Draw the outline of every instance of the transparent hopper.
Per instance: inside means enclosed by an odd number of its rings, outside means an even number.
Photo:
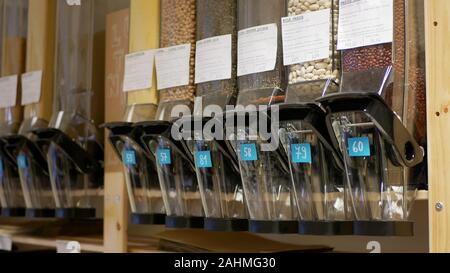
[[[212,135],[202,135],[203,130],[196,131],[194,129],[190,139],[185,141],[185,143],[195,160],[196,173],[200,188],[205,216],[205,229],[212,231],[248,231],[248,215],[244,195],[243,187],[236,158],[230,152],[224,141],[220,139],[214,139]],[[223,122],[213,122],[215,119],[208,120],[200,120],[201,128],[207,128],[211,125],[220,126],[220,129],[212,129],[223,132]]]
[[[145,147],[141,143],[141,138],[143,134],[142,128],[138,126],[134,126],[134,122],[153,119],[155,114],[156,105],[144,104],[132,105],[128,107],[126,115],[127,122],[121,122],[109,123],[104,126],[110,130],[109,140],[121,160],[124,169],[125,179],[131,210],[131,222],[134,224],[165,224],[165,209],[156,169],[156,161],[153,155],[145,150]]]
[[[417,143],[404,126],[399,118],[389,107],[380,96],[373,94],[354,94],[343,94],[322,98],[321,102],[328,110],[328,124],[330,131],[335,135],[336,143],[343,155],[346,172],[346,182],[350,196],[348,203],[355,219],[361,223],[355,225],[355,234],[376,235],[381,232],[396,233],[412,232],[412,228],[407,221],[418,190],[406,180],[405,171],[423,161],[423,150]],[[375,224],[385,222],[389,224],[382,226],[384,230]]]
[[[0,138],[0,204],[2,209],[1,216],[6,217],[20,217],[25,216],[25,204],[19,176],[17,169],[17,166],[14,161],[8,154],[5,150],[5,144]]]
[[[166,226],[170,228],[203,228],[204,220],[204,214],[199,186],[198,184],[193,160],[184,148],[181,142],[174,140],[171,136],[172,123],[163,121],[157,121],[138,124],[136,126],[142,126],[144,133],[142,140],[147,149],[156,159],[156,166],[161,189],[166,212]]]
[[[333,146],[326,128],[325,113],[321,108],[313,104],[280,105],[280,127],[279,132],[280,140],[285,151],[288,156],[295,198],[295,202],[300,220],[299,232],[303,234],[316,235],[352,235],[352,228],[346,203],[346,190],[344,180],[344,168],[340,156]]]
[[[55,204],[53,196],[45,153],[47,147],[44,143],[39,142],[37,138],[31,131],[47,127],[47,122],[36,117],[33,117],[23,122],[18,135],[12,135],[4,138],[7,143],[6,149],[10,157],[14,160],[18,170],[26,208],[26,216],[33,218],[41,218],[54,217],[55,213]]]
[[[33,131],[38,137],[40,142],[46,144],[46,157],[49,167],[51,184],[56,206],[56,216],[59,218],[91,218],[96,216],[95,206],[94,201],[98,201],[101,194],[101,189],[103,185],[103,148],[99,141],[98,134],[94,124],[80,115],[75,113],[60,111],[53,116],[48,129],[41,129]]]
[[[234,150],[238,157],[245,198],[250,218],[249,228],[251,232],[262,233],[297,233],[298,229],[298,215],[295,203],[295,197],[290,178],[288,165],[285,157],[285,153],[279,148],[274,149],[273,143],[269,143],[269,141],[255,130],[258,120],[256,117],[268,114],[260,112],[258,115],[249,114],[245,115],[236,112],[227,114],[227,122],[229,118],[237,118],[236,126],[227,126],[226,131],[228,145]],[[238,122],[244,115],[245,123]]]

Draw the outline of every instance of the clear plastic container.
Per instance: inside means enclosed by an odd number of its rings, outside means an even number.
[[[281,27],[281,18],[286,15],[286,0],[248,0],[244,1],[238,1],[238,20],[239,30],[262,25],[275,23],[278,27],[278,43],[277,58],[274,70],[265,72],[252,74],[238,77],[239,94],[237,103],[245,106],[250,104],[257,105],[269,105],[284,102],[285,98],[284,92],[286,88],[286,70],[283,64],[282,58],[283,54],[282,50]]]
[[[1,216],[6,217],[10,217],[25,216],[25,203],[23,193],[21,186],[20,179],[16,165],[13,158],[11,158],[5,150],[6,143],[0,139],[0,204],[2,209]]]
[[[225,109],[226,105],[232,105],[236,104],[237,90],[237,6],[238,0],[197,0],[197,41],[217,36],[232,34],[232,66],[231,79],[213,81],[201,83],[196,85],[196,93],[197,97],[202,97],[202,102],[203,108],[209,105],[218,105]],[[197,109],[202,107],[196,105],[194,114],[201,113],[204,109]]]
[[[21,75],[25,70],[26,43],[27,37],[28,7],[28,0],[3,0],[2,19],[2,49],[3,47],[2,53],[1,76]],[[20,103],[21,99],[21,94],[20,89],[18,86],[17,97],[17,102],[15,107],[0,109],[0,133],[1,135],[17,133],[23,118],[23,109]]]
[[[42,79],[41,96],[39,102],[26,105],[24,109],[25,116],[21,126],[17,135],[7,137],[8,150],[18,167],[22,188],[26,206],[26,217],[53,217],[54,213],[55,203],[53,197],[49,175],[47,162],[35,135],[30,132],[37,129],[47,128],[51,113],[51,107],[53,96],[53,76],[55,36],[56,14],[56,2],[52,1],[30,1],[28,9],[28,34],[26,64],[26,72],[42,70]],[[42,20],[41,16],[45,16],[45,20]]]
[[[267,113],[261,112],[255,112],[245,115],[243,120],[243,113],[237,112],[227,114],[227,119],[234,118],[245,122],[245,126],[235,126],[241,122],[236,122],[234,126],[228,125],[226,128],[227,143],[230,147],[237,154],[246,202],[250,220],[249,227],[250,231],[258,233],[298,233],[298,215],[295,203],[295,195],[291,180],[288,162],[285,154],[281,147],[272,151],[266,151],[267,146],[274,145],[264,139],[261,135],[254,131],[255,124],[259,120],[254,117],[267,115]],[[270,129],[270,120],[268,119],[268,123]]]
[[[193,130],[192,138],[185,141],[187,148],[191,153],[195,160],[196,173],[199,183],[203,206],[205,213],[205,229],[212,231],[248,231],[248,214],[245,202],[243,187],[239,171],[239,166],[236,159],[224,141],[214,139],[213,136],[202,136],[201,133]],[[208,124],[208,119],[195,120],[205,126]],[[191,118],[185,122],[191,122],[191,128],[195,128]],[[223,126],[219,121],[215,124]]]
[[[346,171],[346,180],[349,196],[348,205],[352,210],[354,218],[359,222],[355,226],[355,234],[362,235],[379,235],[384,232],[388,235],[395,235],[403,229],[390,226],[397,223],[407,225],[407,230],[412,233],[412,228],[407,222],[414,199],[414,189],[411,194],[410,182],[406,180],[405,171],[423,161],[423,150],[410,134],[396,114],[378,94],[346,93],[323,98],[319,101],[328,111],[328,124],[329,130],[336,138],[336,146],[343,154]],[[373,222],[388,222],[386,229],[374,228]]]
[[[394,0],[393,5],[394,38],[392,43],[370,46],[343,51],[343,73],[341,91],[350,92],[349,97],[354,97],[356,93],[378,93],[389,108],[383,110],[390,120],[390,110],[395,116],[395,123],[403,123],[407,136],[413,138],[414,147],[426,147],[426,101],[424,17],[424,1],[416,0],[412,1]],[[417,164],[399,164],[391,155],[393,149],[383,133],[393,126],[388,124],[388,128],[380,128],[379,120],[375,120],[362,106],[354,112],[343,109],[331,115],[334,128],[347,164],[348,179],[353,192],[356,219],[386,221],[407,220],[419,186],[424,187],[426,179],[426,161],[414,162]],[[368,151],[365,155],[353,156],[348,149],[357,149],[363,148]],[[416,154],[423,152],[415,150]],[[350,144],[358,145],[353,148]]]
[[[19,75],[23,73],[25,69],[25,59],[27,32],[28,8],[28,0],[4,0],[0,2],[1,14],[0,18],[1,22],[1,47],[0,57],[1,63],[1,76]],[[25,216],[25,204],[16,161],[6,149],[7,144],[6,139],[0,139],[0,200],[3,216]],[[17,94],[17,105],[14,107],[0,109],[0,138],[17,134],[23,117],[23,109],[20,105],[21,95],[19,86]]]
[[[168,107],[172,107],[179,104],[188,105],[192,108],[195,97],[195,90],[196,90],[194,82],[195,64],[196,28],[196,0],[161,0],[161,34],[160,47],[162,48],[191,43],[190,68],[189,85],[165,89],[159,91],[160,107],[164,108]],[[165,111],[161,109],[157,112],[159,113]],[[162,115],[158,114],[156,115],[159,117]]]
[[[127,122],[118,122],[106,124],[106,127],[111,131],[109,139],[117,154],[121,159],[125,175],[125,180],[130,204],[131,214],[131,220],[133,224],[165,224],[165,209],[160,186],[157,176],[156,160],[152,154],[147,151],[141,143],[141,138],[143,134],[142,128],[138,126],[133,126],[134,122],[139,122],[152,119],[156,111],[156,106],[152,104],[143,104],[139,105],[133,105],[128,107],[126,115]]]
[[[329,57],[325,59],[310,61],[289,66],[288,70],[289,76],[288,92],[287,96],[291,98],[300,97],[303,102],[312,102],[316,99],[326,94],[334,93],[338,91],[337,85],[339,84],[341,75],[340,53],[337,50],[337,31],[339,15],[339,0],[325,0],[312,3],[308,0],[287,0],[288,16],[294,16],[327,9],[330,9],[330,21],[329,42],[330,44]],[[291,99],[287,98],[286,101],[292,103]]]
[[[326,114],[320,107],[314,104],[289,104],[280,106],[280,141],[289,159],[290,169],[296,199],[296,207],[301,221],[300,226],[300,232],[307,234],[350,235],[352,230],[352,224],[344,221],[351,220],[346,201],[344,171],[344,166],[339,153],[335,150],[327,130],[325,120]],[[314,226],[307,226],[313,222],[317,222]],[[317,223],[323,223],[321,228]]]
[[[203,228],[204,222],[204,213],[199,185],[197,180],[193,158],[186,150],[181,141],[173,139],[171,134],[172,126],[172,122],[159,121],[161,122],[147,122],[135,124],[138,126],[142,126],[144,133],[142,140],[147,149],[156,159],[156,166],[166,212],[166,227],[173,228]]]
[[[54,197],[57,210],[56,217],[96,217],[96,208],[101,208],[100,191],[103,184],[103,135],[97,130],[96,125],[102,123],[104,115],[103,108],[105,52],[104,48],[106,16],[108,12],[128,6],[130,1],[123,0],[105,1],[107,0],[93,1],[81,0],[79,5],[70,5],[64,1],[57,1],[56,51],[54,113],[49,124],[49,129],[37,130],[36,133],[41,141],[46,142],[45,150],[47,158]]]

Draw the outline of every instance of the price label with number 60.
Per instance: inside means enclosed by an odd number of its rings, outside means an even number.
[[[348,141],[348,151],[350,156],[353,157],[370,157],[371,155],[369,139],[368,137],[359,137],[355,138],[349,138]]]

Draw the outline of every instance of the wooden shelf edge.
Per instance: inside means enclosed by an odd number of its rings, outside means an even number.
[[[13,235],[12,240],[14,243],[28,245],[36,246],[45,247],[51,248],[56,250],[56,242],[60,240],[65,241],[75,241],[80,243],[82,252],[89,252],[102,253],[104,252],[103,241],[101,240],[95,240],[91,238],[87,238],[85,241],[83,238],[71,238],[67,237],[61,238],[46,238],[34,236],[22,235]]]

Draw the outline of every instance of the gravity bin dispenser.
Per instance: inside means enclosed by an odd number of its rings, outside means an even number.
[[[239,164],[234,152],[230,150],[223,137],[224,129],[224,123],[221,119],[211,118],[191,117],[180,121],[183,126],[182,132],[185,140],[183,143],[194,158],[197,177],[200,189],[205,216],[205,229],[209,231],[224,231],[228,232],[237,231],[248,231],[248,214],[245,202],[243,186],[239,171]],[[219,133],[220,137],[216,137]]]
[[[148,152],[152,154],[156,160],[156,167],[166,213],[166,227],[171,228],[204,228],[204,214],[199,186],[196,175],[193,156],[187,152],[181,140],[177,140],[172,137],[172,127],[175,122],[163,121],[154,121],[150,122],[137,123],[136,127],[141,127],[144,133],[141,139]]]
[[[420,46],[424,38],[423,31],[423,1],[398,1],[393,1],[394,35],[391,43],[371,45],[355,48],[347,48],[342,51],[342,78],[341,93],[327,96],[318,100],[327,111],[327,123],[330,134],[334,136],[334,145],[343,155],[346,172],[346,180],[349,196],[347,204],[351,209],[355,220],[354,235],[387,235],[410,236],[414,234],[413,223],[408,221],[418,190],[417,177],[426,177],[423,166],[425,153],[420,144],[424,144],[425,119],[423,118],[425,101],[424,66],[424,48]]]
[[[21,188],[23,192],[23,197],[26,207],[25,216],[31,218],[50,218],[55,216],[55,204],[50,181],[48,165],[45,154],[47,147],[45,142],[39,140],[31,131],[43,128],[47,128],[47,122],[36,118],[24,121],[18,135],[13,135],[3,138],[6,142],[5,149],[18,172],[21,184]]]
[[[23,84],[22,93],[22,105],[24,105],[24,119],[17,135],[11,135],[4,137],[6,144],[5,148],[10,158],[14,160],[19,173],[24,200],[26,207],[26,217],[33,218],[42,218],[55,217],[55,204],[52,192],[45,152],[45,143],[40,143],[32,131],[38,129],[47,128],[52,112],[51,106],[53,97],[53,69],[54,61],[56,1],[30,1],[28,7],[28,35],[26,65],[27,74],[23,74],[21,81],[25,82],[26,77],[35,71],[41,71],[42,81],[39,99],[29,100],[30,95]]]
[[[422,162],[424,154],[422,149],[404,126],[399,118],[378,94],[348,93],[332,95],[319,100],[329,113],[327,119],[329,131],[335,136],[335,147],[342,151],[346,172],[346,182],[350,197],[346,204],[350,207],[355,219],[354,230],[354,235],[401,235],[405,236],[413,234],[413,223],[407,221],[416,195],[417,189],[409,184],[405,175],[406,171]]]
[[[23,109],[20,103],[20,89],[17,85],[14,93],[13,100],[9,101],[5,99],[0,102],[0,205],[3,217],[21,217],[25,216],[25,203],[16,158],[9,152],[8,145],[8,139],[18,133],[23,117]],[[1,44],[0,46],[1,76],[4,77],[14,78],[23,73],[25,69],[25,59],[27,32],[28,12],[28,0],[5,0],[0,2],[0,40]]]
[[[47,161],[53,195],[56,207],[56,218],[91,218],[96,217],[96,207],[93,203],[103,185],[103,144],[102,137],[96,127],[96,122],[102,122],[103,112],[97,102],[102,101],[101,92],[103,88],[103,70],[98,68],[97,60],[103,60],[103,50],[96,50],[103,43],[105,14],[108,6],[107,2],[82,0],[80,5],[70,5],[63,1],[57,1],[56,52],[54,112],[47,129],[40,129],[34,131],[40,142],[44,142]]]
[[[258,111],[236,111],[226,113],[226,122],[225,126],[226,142],[230,149],[237,155],[246,203],[249,215],[249,231],[256,233],[298,233],[298,214],[295,203],[295,196],[291,181],[287,156],[283,149],[278,145],[277,138],[272,133],[271,111],[260,110]],[[272,134],[271,138],[265,134]]]
[[[173,138],[172,133],[172,126],[180,116],[172,114],[174,109],[182,109],[184,114],[192,112],[195,95],[194,75],[196,31],[196,0],[182,1],[169,1],[161,1],[161,31],[160,48],[156,54],[163,52],[169,47],[177,46],[181,44],[191,44],[189,67],[189,80],[183,85],[172,84],[165,86],[158,86],[159,92],[159,104],[156,116],[156,121],[150,121],[134,124],[143,129],[143,134],[141,138],[142,144],[151,155],[155,158],[157,171],[166,214],[166,228],[204,228],[204,214],[199,186],[196,175],[193,156],[184,148],[182,140]],[[180,11],[174,14],[173,10]],[[173,31],[182,29],[184,31]]]
[[[144,120],[150,120],[154,118],[155,110],[155,105],[143,104],[133,105],[128,107],[126,117],[127,122],[120,122],[110,123],[105,126],[110,132],[109,139],[118,157],[120,158],[125,171],[125,179],[131,210],[131,223],[136,224],[159,225],[164,225],[166,214],[157,172],[156,164],[156,160],[153,154],[148,151],[142,144],[141,139],[144,133],[143,127],[133,125]]]
[[[279,106],[279,135],[281,144],[288,156],[291,176],[294,201],[299,218],[299,233],[305,235],[353,235],[351,216],[346,205],[346,189],[344,181],[344,164],[338,151],[334,146],[327,129],[325,111],[316,104],[310,103],[304,104],[284,104]]]

